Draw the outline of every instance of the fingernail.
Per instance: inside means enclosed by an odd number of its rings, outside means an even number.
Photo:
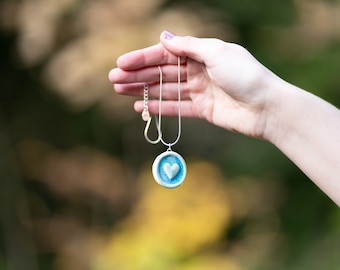
[[[166,30],[164,31],[163,32],[163,37],[166,39],[170,40],[174,38],[176,36],[174,34]]]

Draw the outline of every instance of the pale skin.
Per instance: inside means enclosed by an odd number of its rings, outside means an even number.
[[[340,207],[340,110],[331,104],[316,96],[285,81],[276,75],[260,63],[245,49],[241,46],[216,39],[201,39],[189,36],[185,37],[176,36],[165,30],[161,35],[159,44],[146,48],[130,52],[119,57],[117,61],[117,68],[111,70],[109,74],[110,81],[114,83],[116,92],[125,95],[142,96],[144,83],[149,83],[149,95],[155,98],[159,97],[159,73],[158,66],[161,66],[163,73],[163,92],[162,115],[176,116],[178,112],[177,91],[177,57],[181,56],[181,112],[183,117],[201,118],[223,128],[249,136],[263,139],[273,144],[279,149],[290,159],[322,190]],[[158,114],[158,101],[150,100],[148,105],[151,114]],[[143,109],[143,102],[138,100],[135,104],[135,110],[140,113]]]

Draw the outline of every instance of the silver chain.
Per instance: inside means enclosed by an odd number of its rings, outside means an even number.
[[[151,140],[148,136],[148,132],[152,119],[149,114],[147,102],[148,102],[148,87],[146,83],[144,86],[144,109],[142,114],[143,120],[147,121],[144,132],[144,135],[147,141],[152,144],[156,144],[160,141],[166,146],[168,147],[168,150],[171,150],[171,147],[176,144],[179,140],[181,136],[181,88],[180,65],[180,57],[178,57],[178,63],[177,74],[178,80],[177,84],[178,98],[178,131],[177,138],[172,142],[165,142],[162,136],[161,128],[162,110],[162,102],[163,74],[160,66],[158,66],[160,79],[159,88],[159,110],[158,119],[155,117],[158,136],[156,140]]]

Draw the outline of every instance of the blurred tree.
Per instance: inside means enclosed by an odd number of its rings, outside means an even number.
[[[143,122],[132,111],[132,99],[115,95],[107,79],[107,71],[115,65],[115,59],[122,53],[158,42],[158,34],[165,28],[178,34],[216,37],[243,44],[264,63],[285,79],[323,97],[340,107],[340,80],[338,74],[340,67],[340,2],[336,0],[257,0],[196,0],[152,0],[148,1],[126,0],[102,0],[98,1],[52,0],[2,0],[0,4],[0,158],[0,269],[47,269],[87,269],[104,263],[110,265],[130,263],[117,258],[117,254],[130,258],[129,248],[142,253],[136,263],[151,266],[164,265],[168,259],[183,269],[208,269],[212,268],[251,269],[336,269],[340,262],[336,252],[339,240],[339,211],[297,168],[272,146],[266,143],[232,134],[196,120],[183,120],[183,136],[177,148],[186,156],[199,156],[215,164],[207,166],[199,162],[199,175],[188,177],[187,188],[173,192],[158,189],[143,169],[161,148],[148,145],[142,137]],[[169,238],[165,231],[178,222],[182,225]],[[155,261],[155,249],[163,253],[165,261]],[[188,218],[180,216],[180,202],[184,205]],[[165,132],[172,132],[171,120],[164,125]],[[169,204],[166,212],[162,203],[165,196]],[[157,214],[161,209],[168,214],[160,219]],[[146,225],[160,238],[153,238]],[[195,224],[200,233],[190,230]],[[143,177],[136,177],[142,167]],[[171,242],[170,246],[164,246],[163,241]],[[209,223],[196,222],[202,218]],[[202,205],[195,193],[204,201]]]
[[[248,196],[251,180],[240,179],[237,185],[227,185],[219,169],[210,163],[199,161],[191,161],[188,165],[188,175],[186,181],[180,189],[168,190],[160,187],[150,182],[151,176],[149,168],[142,172],[141,186],[142,194],[134,210],[129,217],[116,227],[105,246],[97,251],[97,259],[94,264],[94,269],[102,270],[107,269],[209,269],[213,268],[230,269],[244,269],[244,265],[250,262],[254,265],[275,255],[274,250],[280,247],[281,243],[278,228],[277,212],[280,201],[277,196],[279,189],[277,181],[267,185],[257,185],[253,190],[253,196]],[[230,242],[222,237],[229,230],[233,221],[246,217],[250,219],[241,241]],[[266,198],[262,198],[263,193],[270,190],[273,194]],[[248,259],[239,259],[247,253]],[[271,228],[266,223],[270,220]],[[234,252],[227,251],[235,249]],[[261,239],[260,243],[255,243]],[[258,248],[253,248],[254,244]]]

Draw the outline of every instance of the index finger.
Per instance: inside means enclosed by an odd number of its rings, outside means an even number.
[[[161,43],[145,48],[133,51],[125,54],[121,56],[117,59],[117,64],[118,68],[125,70],[134,70],[143,68],[149,66],[153,66],[169,64],[177,64],[177,56],[172,54],[164,48]],[[186,60],[182,59],[181,61],[182,63]]]

